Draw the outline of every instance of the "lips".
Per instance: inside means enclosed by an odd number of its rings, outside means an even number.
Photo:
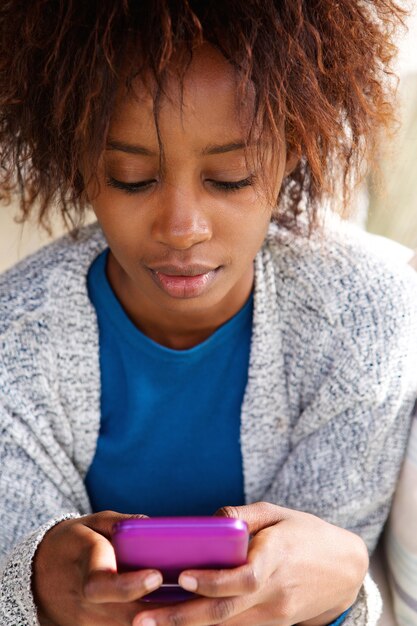
[[[221,267],[214,267],[201,264],[183,265],[176,265],[166,264],[148,268],[155,283],[166,293],[172,297],[177,298],[189,298],[196,297],[203,294],[209,288],[220,272]]]
[[[207,274],[218,269],[218,267],[209,266],[201,264],[178,265],[174,264],[164,264],[150,267],[151,271],[159,272],[160,273],[171,276],[182,276],[186,277]]]

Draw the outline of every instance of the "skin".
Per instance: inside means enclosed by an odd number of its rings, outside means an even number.
[[[174,349],[187,349],[201,342],[242,308],[253,287],[253,261],[263,241],[273,210],[266,197],[277,196],[284,176],[295,164],[286,154],[284,142],[277,162],[270,161],[271,194],[263,194],[257,183],[255,152],[236,148],[236,144],[245,144],[252,110],[250,101],[238,115],[236,99],[236,76],[227,61],[210,46],[203,46],[196,52],[185,79],[183,105],[179,105],[178,84],[172,79],[159,113],[159,130],[164,149],[164,166],[161,170],[151,96],[142,83],[137,84],[138,97],[128,96],[121,88],[109,129],[108,147],[101,159],[98,172],[99,191],[92,183],[86,189],[110,247],[107,274],[113,289],[132,322],[153,340]],[[140,598],[161,583],[161,577],[153,570],[118,574],[110,538],[112,525],[123,516],[113,512],[100,513],[56,524],[44,537],[35,555],[33,583],[41,624],[63,626],[201,626],[205,625],[248,626],[303,624],[317,626],[331,622],[354,602],[369,564],[366,547],[359,537],[313,516],[267,503],[257,503],[242,507],[221,509],[217,514],[241,518],[247,522],[252,536],[247,565],[232,570],[182,572],[179,583],[196,591],[204,597],[169,606],[142,604]],[[197,265],[216,270],[213,280],[199,294],[191,293],[183,276],[195,272]],[[224,184],[248,179],[254,173],[253,184],[231,191]],[[124,184],[152,181],[132,194],[120,188],[120,180]],[[165,283],[175,282],[174,296],[151,271],[162,267]],[[146,588],[145,581],[152,575],[154,585]],[[85,179],[89,179],[88,165],[84,165]]]

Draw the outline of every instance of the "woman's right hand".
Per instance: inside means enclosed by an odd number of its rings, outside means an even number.
[[[159,605],[140,602],[140,598],[159,587],[162,582],[162,574],[156,570],[146,570],[124,573],[117,573],[115,554],[110,539],[113,524],[130,516],[107,511],[58,523],[46,533],[35,554],[32,585],[40,623],[45,626],[130,626],[133,618],[140,610],[155,608]]]

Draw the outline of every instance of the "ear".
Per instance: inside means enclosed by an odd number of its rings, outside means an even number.
[[[291,174],[297,166],[300,160],[298,155],[295,151],[289,150],[286,157],[286,162],[284,174],[285,177]]]

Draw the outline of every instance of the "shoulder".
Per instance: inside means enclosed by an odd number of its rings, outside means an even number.
[[[0,278],[0,427],[6,424],[16,436],[23,436],[24,430],[19,429],[13,416],[19,415],[24,422],[36,424],[33,428],[47,431],[51,424],[60,437],[64,433],[61,443],[64,447],[69,442],[61,418],[62,404],[72,407],[78,406],[77,412],[69,412],[71,421],[85,413],[82,403],[95,407],[98,385],[97,374],[98,370],[96,326],[94,311],[88,296],[87,285],[88,269],[94,259],[106,245],[104,238],[99,229],[93,225],[79,231],[78,237],[66,236],[45,247],[6,272]]]
[[[266,245],[273,263],[277,282],[285,292],[291,291],[295,300],[306,306],[306,310],[325,316],[330,324],[357,325],[360,321],[359,314],[376,322],[379,317],[387,315],[401,318],[408,315],[417,319],[417,274],[406,263],[412,252],[392,241],[377,239],[353,226],[333,224],[326,229],[310,237],[293,236],[271,227],[266,240]]]
[[[385,252],[376,250],[371,236],[348,226],[341,228],[333,228],[310,237],[294,237],[275,228],[270,230],[265,243],[266,259],[273,267],[279,308],[282,324],[283,343],[290,369],[302,376],[304,388],[312,378],[311,387],[316,387],[325,376],[338,376],[361,396],[364,388],[375,390],[401,376],[406,378],[412,388],[417,384],[414,373],[417,356],[417,273],[407,265],[405,250],[402,255],[392,254],[391,244],[387,241]]]
[[[7,271],[0,275],[0,338],[13,328],[38,315],[44,318],[47,313],[65,305],[65,300],[75,297],[83,292],[88,269],[93,260],[106,245],[102,232],[97,225],[93,224],[80,230],[76,237],[69,234],[44,247],[34,254],[28,257]]]

